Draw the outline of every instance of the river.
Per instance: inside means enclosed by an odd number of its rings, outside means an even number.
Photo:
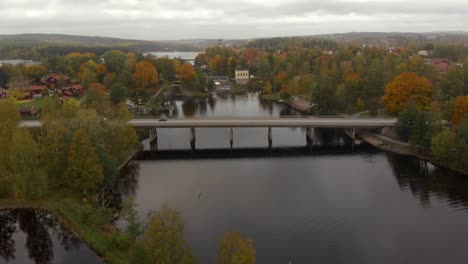
[[[253,240],[257,255],[257,263],[287,264],[312,263],[466,263],[468,259],[468,178],[454,175],[448,171],[430,166],[428,171],[421,170],[417,160],[396,156],[363,146],[351,151],[342,132],[333,130],[316,131],[316,148],[311,155],[288,155],[289,148],[305,147],[305,130],[284,128],[273,130],[273,147],[282,149],[284,155],[271,157],[266,149],[264,155],[254,157],[245,149],[246,156],[234,158],[201,158],[196,155],[189,155],[185,158],[134,161],[123,173],[120,188],[125,196],[134,198],[141,216],[152,210],[157,210],[165,203],[179,211],[184,219],[187,239],[199,263],[214,263],[218,242],[226,231],[238,231]],[[233,97],[229,95],[219,96],[198,102],[176,102],[176,112],[174,118],[228,116],[273,116],[293,117],[301,115],[282,104],[261,102],[256,94]],[[46,244],[49,253],[53,247],[53,261],[36,263],[99,263],[99,258],[80,242],[75,248],[63,242],[55,229],[47,227],[41,231],[43,241],[37,245]],[[16,228],[12,236],[6,236],[8,229],[0,224],[0,263],[13,254],[17,258],[7,263],[35,263],[27,239],[27,233],[15,219],[11,220]],[[229,131],[224,129],[197,129],[197,149],[214,149],[229,152]],[[267,129],[248,128],[234,130],[234,145],[235,149],[267,148]],[[159,129],[158,133],[160,150],[189,150],[189,132],[182,129]],[[0,221],[16,214],[10,212],[0,214]],[[338,150],[328,150],[326,146],[338,146]],[[10,251],[1,250],[5,244],[10,245]],[[34,224],[40,226],[40,220]]]
[[[133,176],[123,180],[125,193],[134,197],[139,213],[144,216],[149,210],[156,210],[164,203],[180,211],[185,221],[187,238],[199,263],[214,263],[218,242],[226,231],[238,231],[253,240],[257,253],[257,263],[465,263],[468,259],[468,180],[431,166],[427,173],[419,169],[419,161],[387,154],[372,148],[354,152],[344,144],[341,151],[320,151],[308,156],[295,156],[269,157],[266,151],[264,157],[224,158],[200,159],[196,157],[172,160],[143,160],[135,163]],[[190,103],[176,102],[176,117],[255,116],[295,116],[300,115],[281,104],[261,103],[256,93],[243,96],[219,96],[209,101]],[[221,129],[197,129],[197,149],[229,148],[229,131]],[[267,129],[235,129],[234,148],[250,148],[267,147]],[[158,133],[160,150],[189,149],[189,132],[181,129],[159,129]],[[283,148],[305,146],[305,130],[284,128],[273,130],[273,146]],[[327,131],[317,138],[319,145],[341,145],[345,142],[343,133]]]

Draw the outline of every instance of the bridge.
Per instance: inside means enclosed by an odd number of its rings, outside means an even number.
[[[148,129],[151,149],[157,149],[157,129],[166,128],[186,128],[190,129],[190,142],[192,150],[195,150],[196,135],[195,128],[231,128],[230,137],[231,149],[233,145],[233,128],[245,128],[249,127],[260,128],[268,128],[268,139],[270,150],[272,146],[272,128],[279,128],[283,127],[296,128],[307,128],[306,139],[307,147],[312,147],[313,139],[313,128],[343,128],[350,137],[355,138],[355,129],[364,128],[378,128],[393,127],[397,121],[395,118],[365,118],[343,117],[322,117],[318,118],[312,117],[288,118],[243,118],[214,118],[172,119],[132,119],[127,122],[128,125],[137,128]],[[41,121],[22,121],[19,126],[29,128],[38,128],[42,126]]]

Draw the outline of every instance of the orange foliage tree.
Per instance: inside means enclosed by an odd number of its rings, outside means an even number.
[[[458,125],[460,123],[464,116],[468,114],[468,95],[464,96],[459,96],[456,100],[455,105],[455,109],[454,114],[452,118],[452,122],[454,125]]]
[[[179,75],[185,88],[192,89],[193,89],[195,85],[195,81],[197,77],[197,73],[196,72],[191,64],[186,63],[182,65],[181,65],[179,69]]]
[[[399,74],[392,82],[387,84],[383,100],[387,107],[387,111],[393,114],[399,113],[407,103],[412,102],[414,103],[423,109],[429,108],[432,98],[432,85],[427,78],[420,76],[413,72],[407,72]]]
[[[150,86],[154,86],[158,84],[158,73],[155,67],[150,62],[146,61],[142,61],[138,63],[137,63],[135,67],[135,71],[133,75],[133,80],[135,85],[135,89],[140,90],[146,89]]]

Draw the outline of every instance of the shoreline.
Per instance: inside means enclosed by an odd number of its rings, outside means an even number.
[[[436,166],[450,170],[464,175],[468,175],[468,172],[464,171],[460,169],[441,164],[438,162],[434,161],[434,159],[427,155],[421,154],[417,147],[412,146],[404,142],[399,141],[392,139],[387,139],[386,137],[376,133],[370,132],[356,131],[356,133],[362,140],[371,145],[384,151],[399,155],[408,156],[413,157],[425,162],[428,162]]]
[[[111,238],[106,237],[107,234],[101,229],[97,230],[84,223],[81,223],[76,219],[80,217],[73,212],[75,209],[67,202],[63,201],[41,200],[26,200],[4,199],[0,199],[0,210],[29,209],[34,209],[46,211],[56,216],[58,221],[91,250],[96,253],[97,257],[105,263],[114,264],[121,264],[128,263],[129,259],[129,252],[115,248],[113,250],[108,247],[106,242],[110,241]]]

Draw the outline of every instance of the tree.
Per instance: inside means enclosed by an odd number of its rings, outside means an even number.
[[[104,148],[110,157],[120,163],[124,162],[127,158],[137,150],[140,145],[136,132],[134,128],[127,125],[124,121],[116,120],[112,120],[107,122],[106,126],[101,129],[101,135],[97,136],[101,139],[99,141],[103,143]]]
[[[44,66],[40,65],[30,65],[32,66],[27,66],[25,69],[25,73],[28,78],[32,80],[36,83],[39,82],[42,77],[47,74],[47,70]]]
[[[2,67],[0,67],[0,87],[2,88],[6,88],[10,80],[10,76],[8,72]]]
[[[71,134],[70,130],[65,127],[61,119],[55,118],[47,118],[44,122],[38,139],[40,158],[40,162],[45,169],[49,176],[49,182],[55,185],[64,185],[63,177],[60,176],[67,169],[67,158],[69,143],[70,143],[69,136]]]
[[[127,54],[121,51],[117,50],[112,50],[103,54],[103,58],[105,63],[105,65],[108,71],[114,73],[118,75],[119,74],[124,70],[126,61],[127,61]]]
[[[195,87],[195,83],[197,76],[197,74],[192,65],[188,63],[185,63],[181,65],[179,71],[179,75],[180,77],[184,88],[193,90]]]
[[[423,147],[429,147],[431,139],[432,127],[432,123],[430,118],[428,114],[420,110],[417,105],[413,103],[409,103],[398,115],[397,122],[395,129],[400,138],[405,141],[409,141],[411,144]]]
[[[135,87],[136,90],[140,90],[140,91],[148,88],[151,86],[156,86],[158,83],[158,73],[156,69],[150,62],[146,61],[142,61],[138,63],[137,63],[135,67],[135,71],[133,75],[133,79]]]
[[[40,166],[37,143],[33,139],[28,130],[24,128],[16,129],[12,139],[12,144],[10,156],[10,161],[12,168],[12,174],[14,175],[15,193],[17,198],[30,199],[38,199],[45,195],[47,188],[47,176]]]
[[[104,86],[100,84],[95,82],[90,85],[86,94],[85,101],[85,103],[88,108],[92,108],[96,110],[98,113],[103,114],[109,112],[109,99]]]
[[[160,109],[164,101],[163,97],[161,96],[152,96],[149,100],[147,104],[147,106],[151,114],[156,115],[158,115],[160,111]]]
[[[113,85],[110,91],[110,96],[111,100],[114,104],[118,104],[123,101],[125,100],[129,93],[129,92],[128,88],[119,83],[117,83]]]
[[[68,156],[68,168],[66,174],[71,188],[76,188],[77,190],[81,190],[85,193],[88,191],[95,191],[102,183],[104,178],[103,173],[103,169],[99,161],[99,159],[86,131],[83,129],[79,129],[75,134],[70,145],[70,148]]]
[[[272,86],[270,82],[266,82],[265,86],[263,88],[263,93],[268,95],[272,93]]]
[[[175,80],[176,71],[175,62],[167,57],[163,57],[161,58],[157,58],[154,62],[158,71],[160,79],[161,79],[167,82],[171,82]]]
[[[147,226],[144,232],[143,239],[145,246],[150,254],[152,259],[152,263],[157,264],[180,263],[178,264],[194,263],[194,258],[185,240],[185,235],[184,226],[180,214],[175,210],[163,205],[159,212],[154,215],[149,221]]]
[[[256,261],[256,254],[252,239],[244,239],[239,232],[227,232],[219,243],[218,247],[218,251],[216,259],[218,264],[254,264]]]
[[[455,104],[455,109],[454,113],[452,117],[452,122],[454,125],[458,125],[465,115],[467,115],[468,111],[468,95],[464,96],[461,96],[456,99]]]
[[[461,122],[460,123],[457,129],[457,137],[462,140],[465,144],[468,144],[468,115],[465,115]]]
[[[443,94],[444,98],[444,99],[448,99],[455,98],[459,96],[464,95],[464,89],[463,71],[460,67],[456,65],[452,65],[448,70],[447,74],[445,75],[440,84],[440,89]]]
[[[64,102],[61,113],[64,118],[69,119],[74,118],[80,109],[81,108],[80,103],[76,100],[72,98]]]
[[[432,100],[432,84],[424,77],[420,76],[413,72],[406,72],[401,74],[400,74],[391,82],[387,84],[385,93],[383,100],[387,107],[387,111],[393,114],[396,114],[400,112],[409,101],[414,103],[423,109],[428,109]]]
[[[435,159],[440,162],[444,164],[452,164],[457,159],[456,142],[456,138],[454,133],[448,130],[444,130],[433,138],[431,143],[431,147],[432,153]]]

